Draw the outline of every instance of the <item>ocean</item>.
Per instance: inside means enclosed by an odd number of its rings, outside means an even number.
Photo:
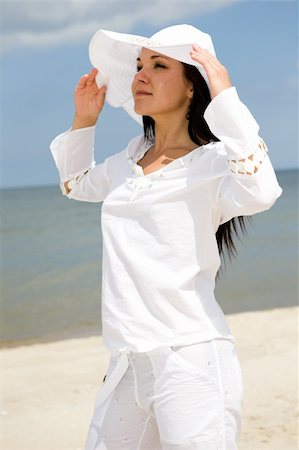
[[[102,241],[100,221],[101,204],[74,201],[62,196],[58,186],[1,190],[1,320],[0,343],[1,347],[44,341],[101,334],[101,271]],[[238,252],[237,258],[225,264],[216,285],[216,297],[225,314],[298,305],[298,262],[297,258],[298,228],[298,170],[277,171],[277,176],[284,192],[271,209],[253,216],[246,233],[237,244]]]

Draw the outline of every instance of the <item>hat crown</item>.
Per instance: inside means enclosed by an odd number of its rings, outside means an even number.
[[[172,45],[178,45],[188,43],[196,43],[206,49],[212,50],[214,54],[214,50],[212,40],[210,35],[198,29],[191,25],[181,24],[167,27],[159,31],[152,35],[150,39],[163,42],[163,44]]]

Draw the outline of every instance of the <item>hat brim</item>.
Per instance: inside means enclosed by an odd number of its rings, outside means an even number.
[[[190,53],[192,46],[195,42],[181,42],[177,44],[162,42],[154,38],[147,38],[140,36],[114,32],[106,30],[98,30],[91,40],[89,46],[89,57],[92,65],[99,71],[95,80],[100,88],[104,83],[107,87],[106,96],[106,100],[112,107],[123,107],[128,114],[142,126],[142,116],[137,114],[134,109],[134,102],[131,90],[131,86],[136,70],[136,60],[140,53],[142,48],[147,48],[179,61],[196,66],[209,87],[208,77],[202,65],[196,62],[191,58]],[[209,42],[209,49],[207,43],[206,48],[215,55],[214,47]],[[201,47],[205,48],[202,42],[200,42]]]

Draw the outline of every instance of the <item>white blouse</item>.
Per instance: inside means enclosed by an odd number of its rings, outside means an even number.
[[[269,209],[283,192],[278,183],[263,140],[258,135],[259,127],[246,106],[240,100],[234,86],[219,93],[207,107],[204,117],[214,135],[219,138],[221,142],[210,142],[173,161],[162,168],[146,175],[137,163],[153,143],[146,143],[142,134],[132,139],[124,150],[105,159],[103,163],[96,165],[94,159],[94,127],[66,132],[56,137],[51,144],[51,150],[59,172],[63,194],[72,199],[93,202],[103,202],[101,216],[103,243],[102,282],[102,327],[103,343],[112,355],[130,351],[144,352],[164,346],[178,346],[218,338],[234,339],[228,327],[223,313],[214,296],[215,278],[220,265],[220,261],[215,234],[220,225],[237,216],[254,214]],[[70,180],[70,192],[66,191],[63,183]]]

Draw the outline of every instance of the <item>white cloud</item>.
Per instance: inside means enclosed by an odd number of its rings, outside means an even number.
[[[175,20],[179,21],[188,16],[208,13],[232,4],[239,0],[110,0],[66,0],[62,1],[54,0],[19,1],[11,0],[2,0],[1,5],[2,22],[1,27],[1,51],[5,53],[10,51],[16,47],[34,47],[60,45],[79,42],[85,39],[89,39],[97,29],[101,28],[124,32],[130,32],[137,23],[146,23],[159,26]]]

